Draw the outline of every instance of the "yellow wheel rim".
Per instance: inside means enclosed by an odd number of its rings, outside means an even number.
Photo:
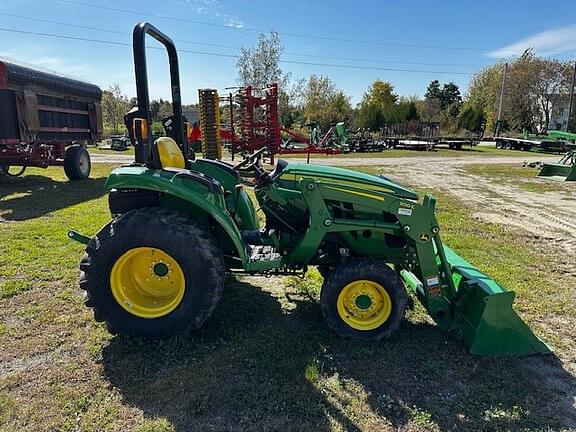
[[[129,250],[119,257],[113,266],[110,276],[110,283],[113,296],[120,306],[133,315],[149,319],[162,317],[172,312],[181,303],[185,290],[185,279],[183,271],[177,261],[168,254],[160,249],[149,247],[138,247]]]
[[[376,329],[386,322],[390,316],[392,309],[392,301],[388,293],[383,286],[373,281],[367,280],[357,280],[346,285],[339,294],[337,301],[337,308],[340,318],[348,325],[356,330],[367,331]]]

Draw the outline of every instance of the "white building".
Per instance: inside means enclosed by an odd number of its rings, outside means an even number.
[[[549,125],[548,129],[559,130],[566,130],[566,126],[568,122],[569,106],[569,95],[558,95],[552,99],[552,107],[550,115]]]

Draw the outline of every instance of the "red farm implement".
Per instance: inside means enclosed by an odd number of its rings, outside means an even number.
[[[0,63],[0,169],[5,175],[16,176],[22,175],[27,167],[63,166],[69,179],[86,179],[90,172],[90,157],[84,145],[98,140],[102,132],[102,118],[100,102],[102,93],[97,86],[79,81],[35,70],[4,61]]]
[[[233,160],[237,154],[248,154],[265,147],[272,163],[276,154],[312,154],[316,153],[331,154],[337,154],[342,152],[341,142],[345,141],[345,137],[341,132],[338,125],[332,126],[322,137],[318,132],[315,136],[313,131],[320,131],[311,127],[311,134],[310,139],[296,132],[284,128],[280,125],[278,109],[278,85],[274,83],[263,89],[255,89],[250,86],[238,89],[235,93],[230,93],[219,111],[215,108],[222,100],[218,98],[216,90],[206,89],[200,90],[200,118],[201,128],[190,134],[190,140],[202,139],[203,157],[220,159],[222,142],[228,147]],[[288,139],[283,141],[282,134]]]

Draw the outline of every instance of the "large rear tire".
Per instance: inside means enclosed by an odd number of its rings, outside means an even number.
[[[366,340],[378,340],[391,334],[398,329],[404,316],[408,300],[404,286],[398,275],[383,261],[370,258],[358,258],[349,260],[341,264],[325,279],[321,293],[321,308],[328,325],[340,336]]]
[[[71,180],[83,180],[89,177],[91,169],[91,163],[89,154],[85,147],[78,145],[74,145],[67,148],[64,161],[64,168],[66,176]]]
[[[155,337],[186,333],[201,327],[213,312],[224,288],[225,272],[223,257],[211,233],[180,212],[162,207],[151,207],[133,210],[110,222],[89,243],[81,263],[80,287],[86,291],[85,304],[93,310],[96,321],[106,321],[108,330],[114,334],[124,334],[136,336]]]

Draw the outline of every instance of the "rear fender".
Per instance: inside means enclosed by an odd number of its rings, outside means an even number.
[[[241,229],[250,231],[259,229],[258,221],[255,209],[253,203],[247,193],[242,189],[237,188],[242,184],[241,179],[237,171],[230,165],[221,161],[205,159],[197,159],[192,164],[191,169],[205,174],[219,181],[228,195],[226,198],[228,211],[234,215],[235,220]]]
[[[151,169],[144,167],[130,167],[118,168],[112,171],[106,183],[107,189],[125,189],[146,190],[158,192],[160,205],[171,207],[187,213],[212,227],[219,241],[228,242],[242,261],[243,267],[247,263],[247,258],[240,232],[227,210],[223,192],[220,184],[209,177],[187,175],[185,171],[172,171]]]

